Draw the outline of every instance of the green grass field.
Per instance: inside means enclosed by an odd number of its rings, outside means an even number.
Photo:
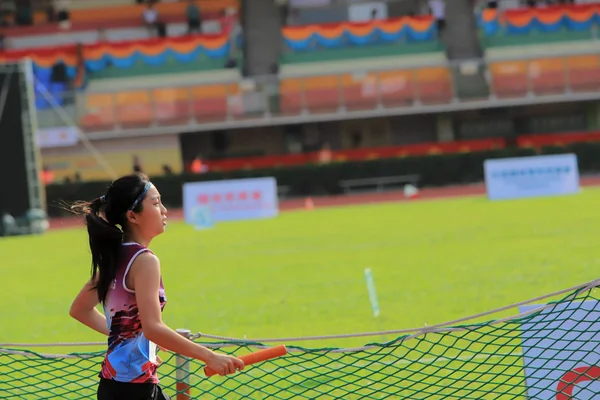
[[[336,208],[285,213],[273,220],[224,223],[209,231],[197,231],[181,223],[171,223],[165,235],[155,240],[152,247],[161,260],[168,301],[163,318],[173,328],[185,327],[195,332],[250,338],[309,336],[422,327],[482,312],[596,279],[600,260],[596,250],[600,231],[600,189],[587,189],[575,196],[490,203],[482,196],[448,200]],[[47,343],[61,341],[100,341],[105,340],[68,317],[70,303],[89,275],[89,256],[84,229],[54,231],[39,237],[7,238],[0,240],[1,267],[0,272],[4,301],[0,342]],[[366,266],[373,270],[381,311],[379,319],[372,318],[363,272]],[[332,341],[300,342],[305,347],[359,346],[369,342],[394,339],[376,337]],[[52,349],[43,352],[92,351],[100,348]],[[0,362],[0,387],[2,383],[2,370],[8,367]],[[506,316],[517,312],[512,310],[494,316]],[[318,391],[319,380],[309,389]]]

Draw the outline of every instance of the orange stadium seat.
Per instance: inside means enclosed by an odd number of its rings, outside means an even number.
[[[141,19],[142,12],[145,8],[145,5],[133,4],[128,5],[115,6],[92,9],[84,9],[72,10],[70,13],[70,18],[72,22],[86,22],[102,20],[129,19]],[[204,13],[217,13],[229,7],[233,7],[237,8],[239,4],[237,0],[196,0],[195,2]],[[185,1],[174,2],[156,3],[156,8],[160,16],[166,17],[174,15],[181,16],[185,16],[185,11],[188,3]]]
[[[335,74],[328,76],[323,76],[300,78],[294,78],[284,79],[280,84],[281,112],[284,114],[297,114],[305,107],[314,113],[325,112],[331,112],[339,108],[341,95],[338,85],[338,78]]]
[[[112,94],[87,94],[85,100],[85,113],[79,122],[85,131],[104,130],[108,130],[113,128],[116,122],[115,115],[116,106],[114,102],[114,98]]]
[[[362,110],[376,108],[379,96],[378,91],[377,77],[376,74],[370,73],[364,74],[346,74],[340,77],[340,81],[342,85],[342,90],[345,108],[349,110]]]
[[[532,91],[538,95],[563,93],[566,88],[566,65],[562,58],[544,58],[546,59],[541,59],[529,61],[529,77],[531,81]]]
[[[108,29],[117,27],[138,26],[142,25],[142,13],[146,5],[134,4],[110,6],[100,8],[76,9],[70,11],[71,31],[94,30],[102,28]],[[64,33],[56,24],[48,24],[46,13],[41,11],[34,13],[34,26],[12,26],[3,29],[3,34],[8,37],[13,36],[20,36],[35,35],[59,32]],[[156,7],[162,20],[168,23],[185,22],[185,9],[188,3],[184,1],[157,3]],[[195,0],[202,11],[204,18],[215,18],[224,10],[228,8],[239,9],[239,0]],[[8,15],[4,18],[10,20],[14,16]]]
[[[492,91],[498,98],[523,97],[527,95],[528,89],[528,81],[527,76],[528,66],[526,61],[504,61],[502,62],[493,62],[489,64],[488,68],[491,75]]]
[[[311,112],[333,112],[343,106],[350,110],[374,109],[380,100],[385,107],[395,107],[411,104],[417,99],[426,104],[450,102],[453,96],[450,72],[446,67],[436,67],[416,70],[412,71],[408,70],[373,72],[362,74],[348,74],[286,79],[281,82],[281,111],[285,114],[298,114],[304,105]]]
[[[409,71],[388,71],[361,75],[349,74],[283,79],[280,86],[280,102],[282,114],[299,114],[304,106],[312,113],[335,112],[342,106],[349,110],[374,109],[380,100],[383,106],[400,106],[411,104],[417,99],[426,104],[450,102],[453,96],[449,70],[443,66]],[[87,130],[107,129],[116,125],[126,128],[148,126],[153,123],[164,125],[185,123],[194,117],[198,122],[222,120],[240,115],[243,107],[238,84],[198,85],[190,88],[166,88],[118,92],[114,94],[89,94],[86,100],[86,114],[81,120],[82,126]]]
[[[591,91],[595,92],[600,89],[600,57],[597,55],[586,55],[584,56],[572,56],[567,58],[568,72],[568,84],[573,92],[587,92]]]
[[[415,98],[415,94],[414,90],[415,84],[415,72],[408,70],[400,70],[398,71],[387,71],[378,73],[377,78],[379,82],[379,87],[381,91],[381,96],[382,102],[385,106],[392,107],[405,106],[411,104]]]
[[[511,97],[525,97],[529,91],[538,95],[563,93],[569,87],[574,91],[596,91],[600,86],[600,62],[597,56],[585,56],[574,56],[567,58],[548,58],[526,61],[506,61],[490,63],[489,68],[491,74],[494,93],[500,98]]]
[[[239,88],[237,84],[217,84],[197,86],[188,88],[160,88],[148,90],[137,90],[112,93],[94,93],[86,95],[85,113],[80,122],[84,130],[91,131],[112,130],[116,125],[124,128],[147,127],[154,123],[161,125],[175,125],[189,122],[191,118],[195,118],[198,122],[222,120],[226,119],[229,113],[236,115],[236,101],[241,104]],[[242,109],[238,106],[237,113]]]
[[[303,85],[305,92],[306,107],[313,113],[326,112],[332,112],[339,109],[341,102],[341,83],[337,75],[329,75],[331,76],[312,77],[303,79]]]
[[[280,114],[296,114],[300,113],[304,101],[302,90],[303,84],[301,79],[292,79],[285,79],[280,82]]]
[[[187,88],[161,88],[159,89],[154,89],[152,92],[153,101],[155,105],[155,111],[154,115],[157,123],[161,125],[175,125],[185,123],[189,121],[191,117],[191,91]]]
[[[134,91],[120,92],[115,95],[117,107],[117,123],[124,128],[143,127],[149,126],[153,119],[153,111],[151,95],[150,91],[146,90]]]
[[[415,88],[415,96],[425,104],[430,104],[447,103],[451,101],[453,96],[453,93],[450,70],[446,67],[430,67],[426,68],[421,68],[416,71],[417,88]]]
[[[223,120],[227,117],[230,103],[234,103],[236,100],[240,101],[239,96],[239,89],[237,84],[218,84],[214,85],[204,85],[191,88],[192,96],[192,113],[197,121],[208,121]]]

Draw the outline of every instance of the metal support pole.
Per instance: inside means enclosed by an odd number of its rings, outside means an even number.
[[[190,377],[191,374],[190,369],[190,362],[188,358],[178,354],[176,356],[176,400],[192,400],[191,394]],[[176,332],[182,336],[189,339],[191,335],[191,331],[186,329],[177,329]]]

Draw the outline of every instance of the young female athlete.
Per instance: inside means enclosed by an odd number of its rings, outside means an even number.
[[[108,336],[108,351],[102,364],[97,395],[98,400],[157,400],[168,399],[159,386],[156,371],[160,361],[156,354],[157,346],[200,360],[223,376],[244,368],[244,362],[237,358],[216,353],[181,336],[162,322],[161,313],[166,303],[166,297],[161,276],[159,259],[148,248],[152,239],[165,231],[167,213],[157,189],[144,175],[136,174],[123,177],[113,182],[104,195],[89,203],[78,203],[71,208],[85,216],[92,258],[91,279],[84,286],[73,302],[70,311],[71,316],[91,328]],[[104,316],[95,308],[100,302],[104,306]]]

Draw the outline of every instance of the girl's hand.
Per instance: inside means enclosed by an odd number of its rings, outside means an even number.
[[[240,371],[244,369],[245,363],[240,359],[232,356],[226,355],[222,355],[217,353],[213,353],[213,355],[206,363],[207,367],[211,369],[221,376],[232,374],[239,370]]]

